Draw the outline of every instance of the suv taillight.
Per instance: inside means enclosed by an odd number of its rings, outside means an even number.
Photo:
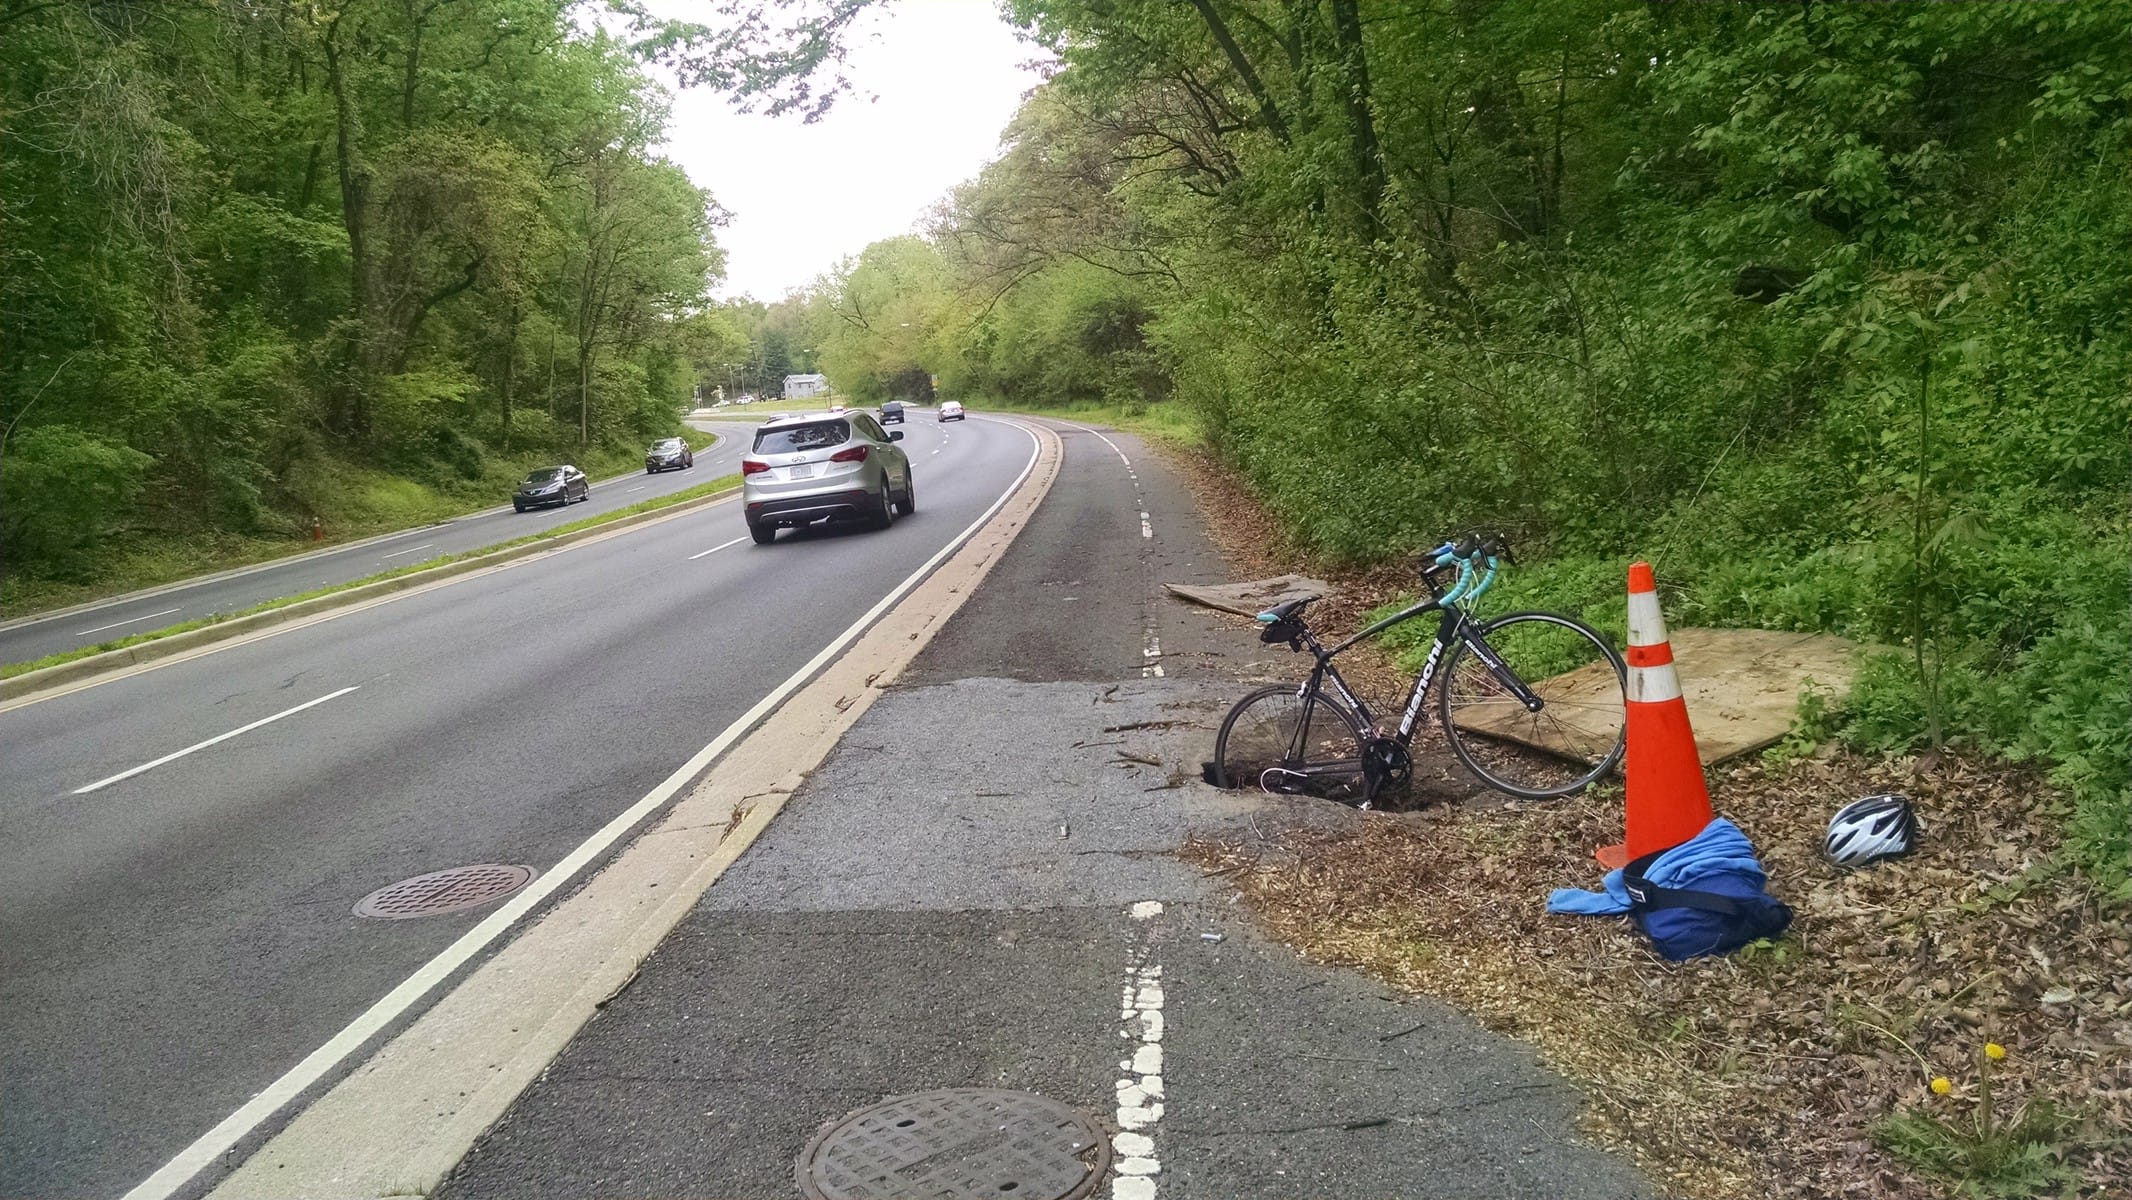
[[[835,462],[862,462],[866,460],[869,450],[869,446],[861,445],[836,452],[831,456],[830,461]]]
[[[749,459],[743,459],[741,463],[741,472],[744,476],[772,469],[768,463],[761,461]]]

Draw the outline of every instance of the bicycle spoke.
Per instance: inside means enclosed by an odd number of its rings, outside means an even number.
[[[1465,765],[1492,787],[1530,799],[1558,796],[1577,790],[1611,769],[1621,752],[1624,712],[1619,661],[1596,633],[1568,618],[1547,614],[1514,614],[1485,625],[1479,635],[1542,705],[1537,712],[1528,709],[1511,686],[1462,643],[1452,649],[1440,682],[1439,708],[1449,746]]]
[[[1359,722],[1329,698],[1318,696],[1306,701],[1291,688],[1274,687],[1260,690],[1239,703],[1226,718],[1216,744],[1217,768],[1223,781],[1230,787],[1262,787],[1270,791],[1307,791],[1340,799],[1360,788],[1361,750]]]

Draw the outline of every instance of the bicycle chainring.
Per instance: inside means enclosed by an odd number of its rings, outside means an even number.
[[[1363,750],[1363,765],[1368,797],[1374,798],[1388,790],[1404,789],[1410,783],[1412,772],[1411,757],[1406,747],[1391,737],[1375,737],[1368,741]]]

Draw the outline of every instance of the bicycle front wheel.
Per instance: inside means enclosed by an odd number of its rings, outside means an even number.
[[[1599,779],[1619,762],[1625,747],[1625,668],[1619,655],[1596,631],[1574,619],[1549,613],[1515,613],[1485,623],[1449,650],[1437,688],[1439,712],[1449,746],[1460,761],[1490,787],[1521,798],[1544,799],[1569,795]],[[1520,686],[1534,696],[1531,706],[1518,694]]]
[[[1321,693],[1304,698],[1296,685],[1273,685],[1251,693],[1233,707],[1221,725],[1214,748],[1218,785],[1233,788],[1259,788],[1269,792],[1312,794],[1356,804],[1368,797],[1361,761],[1365,731],[1359,719],[1343,705]]]

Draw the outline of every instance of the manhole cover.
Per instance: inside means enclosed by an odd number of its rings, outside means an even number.
[[[517,892],[535,877],[534,869],[525,865],[477,864],[427,873],[386,886],[361,899],[352,910],[359,916],[383,919],[400,919],[436,915],[479,906]]]
[[[809,1200],[1079,1200],[1092,1194],[1109,1169],[1111,1153],[1107,1139],[1087,1116],[1038,1094],[1017,1091],[964,1088],[939,1090],[891,1098],[833,1122],[815,1137],[798,1159],[797,1183]]]

